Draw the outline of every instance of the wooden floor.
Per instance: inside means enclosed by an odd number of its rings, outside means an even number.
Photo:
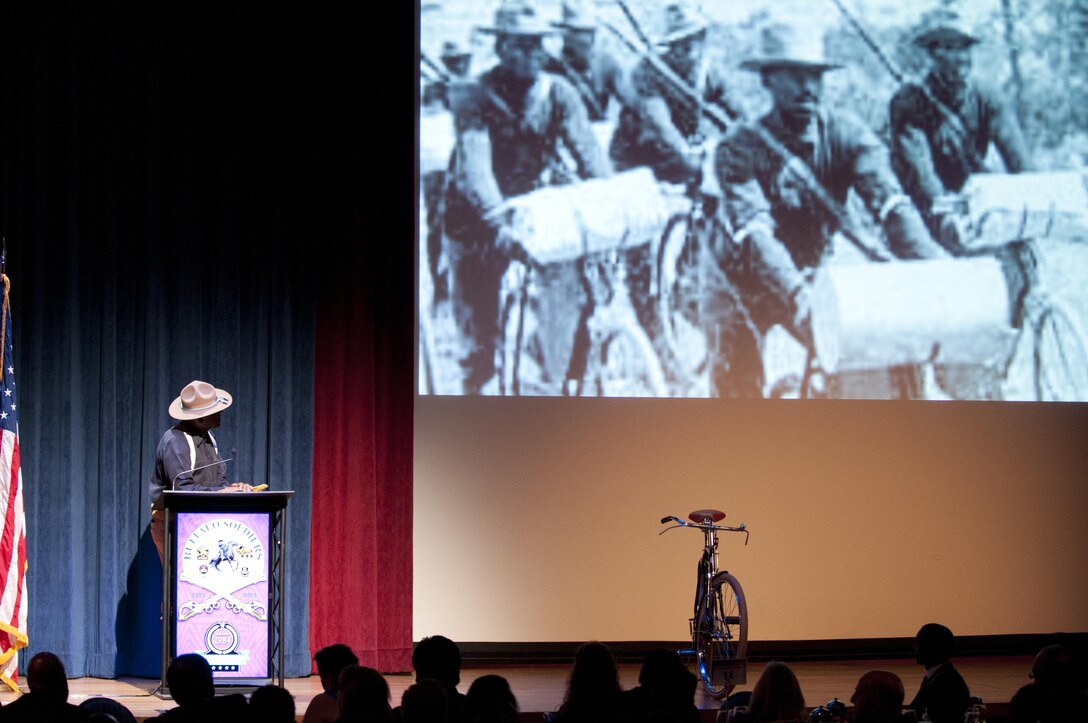
[[[893,672],[902,677],[909,701],[919,686],[923,670],[911,660],[893,660],[794,662],[788,663],[798,676],[808,707],[815,707],[836,698],[848,702],[858,678],[868,670],[881,669]],[[536,665],[463,669],[460,690],[464,692],[475,678],[487,674],[500,674],[509,680],[522,712],[535,714],[555,710],[561,702],[569,667],[565,665]],[[955,663],[968,683],[972,694],[982,697],[986,703],[1007,703],[1016,690],[1028,683],[1032,657],[956,658]],[[153,695],[158,680],[134,678],[109,679],[81,678],[70,681],[70,702],[77,704],[88,697],[105,696],[120,700],[141,721],[173,706],[172,701],[164,701]],[[286,687],[294,695],[299,720],[312,697],[321,691],[318,677],[287,679]],[[402,694],[414,681],[411,675],[387,675],[394,706],[398,703]],[[638,665],[621,665],[621,683],[625,689],[637,685]],[[763,663],[751,663],[748,673],[748,683],[737,690],[751,690],[763,667]],[[699,691],[695,703],[702,709],[716,709],[720,704]],[[17,694],[3,691],[0,701],[10,702]],[[538,718],[523,715],[523,720]]]

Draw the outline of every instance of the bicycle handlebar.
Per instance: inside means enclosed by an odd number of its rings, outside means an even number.
[[[685,521],[675,516],[664,516],[660,521],[662,525],[671,522],[676,524],[663,530],[658,534],[661,535],[668,531],[682,527],[694,528],[706,531],[718,531],[741,532],[745,533],[745,545],[747,545],[750,533],[745,522],[735,527],[710,524],[702,524]]]

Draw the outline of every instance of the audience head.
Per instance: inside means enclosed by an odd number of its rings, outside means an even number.
[[[59,657],[50,652],[41,652],[31,658],[27,670],[27,683],[29,691],[44,699],[56,702],[66,702],[68,697],[68,686],[65,668]]]
[[[880,723],[899,720],[904,702],[905,692],[901,679],[893,673],[879,670],[866,672],[858,681],[855,690],[850,700],[854,707],[854,720],[863,723]]]
[[[265,685],[254,691],[249,701],[248,710],[249,719],[255,723],[293,723],[295,719],[295,704],[292,695],[285,689],[277,685]]]
[[[460,672],[462,661],[460,650],[456,644],[450,639],[440,635],[423,638],[415,647],[412,657],[412,665],[418,682],[430,678],[438,680],[449,688],[455,688],[460,682]]]
[[[348,665],[341,671],[338,681],[338,703],[341,720],[391,721],[390,692],[387,682],[378,671],[368,667],[356,665]]]
[[[577,651],[568,682],[565,700],[569,702],[581,699],[597,699],[620,693],[618,669],[614,658],[609,648],[601,642],[589,642],[581,646]]]
[[[91,711],[92,717],[88,721],[96,720],[94,716],[102,715],[107,717],[100,720],[103,721],[111,720],[117,723],[136,723],[136,718],[129,709],[119,702],[110,698],[97,696],[83,700],[78,707]]]
[[[658,648],[648,652],[640,669],[638,680],[644,694],[644,701],[651,709],[647,712],[662,711],[680,712],[694,707],[693,700],[697,682],[695,675],[689,671],[675,651]]]
[[[317,651],[313,658],[317,666],[318,672],[324,692],[332,692],[336,690],[339,673],[348,665],[357,665],[359,661],[357,657],[348,646],[341,644],[332,644]]]
[[[179,707],[187,707],[200,702],[213,699],[215,695],[212,673],[209,663],[203,656],[193,653],[178,656],[170,664],[167,671],[167,682],[171,696],[177,702]]]
[[[507,679],[499,675],[483,675],[472,682],[468,690],[465,698],[463,719],[468,723],[485,720],[498,720],[493,716],[499,716],[499,721],[511,710],[516,721],[517,716],[518,704]]]
[[[753,689],[749,709],[753,721],[767,721],[800,720],[804,713],[804,698],[796,675],[785,663],[778,661],[771,661],[765,667]]]
[[[1075,678],[1075,662],[1072,649],[1064,645],[1049,645],[1040,649],[1033,662],[1031,676],[1040,686],[1064,685],[1072,683]]]
[[[662,648],[656,648],[647,654],[640,669],[638,680],[640,685],[652,685],[665,684],[674,685],[690,683],[693,692],[697,684],[697,680],[684,664],[676,652]]]
[[[404,723],[444,723],[449,720],[448,701],[444,685],[435,679],[427,678],[412,685],[403,693],[401,701],[401,712]]]
[[[952,631],[943,625],[936,623],[928,623],[919,630],[915,639],[916,662],[924,667],[929,668],[948,661],[951,657],[954,645],[954,637]]]

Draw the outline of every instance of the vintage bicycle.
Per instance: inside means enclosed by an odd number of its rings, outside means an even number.
[[[749,532],[745,524],[734,527],[717,524],[727,516],[723,511],[711,509],[701,509],[689,513],[687,522],[673,515],[661,519],[662,524],[675,523],[658,534],[682,527],[698,529],[704,533],[704,548],[699,562],[695,598],[690,627],[693,648],[680,653],[695,656],[696,672],[706,693],[714,699],[724,699],[743,678],[748,635],[748,619],[746,599],[740,584],[734,575],[718,567],[718,532],[738,532],[744,534],[747,546]]]

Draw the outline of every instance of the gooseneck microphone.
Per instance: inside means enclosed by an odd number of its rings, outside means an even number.
[[[187,472],[193,472],[220,464],[225,464],[225,463],[233,460],[235,458],[231,458],[218,460],[213,462],[189,469],[183,470],[176,475],[174,477],[171,481],[170,491],[175,491],[176,479]]]

